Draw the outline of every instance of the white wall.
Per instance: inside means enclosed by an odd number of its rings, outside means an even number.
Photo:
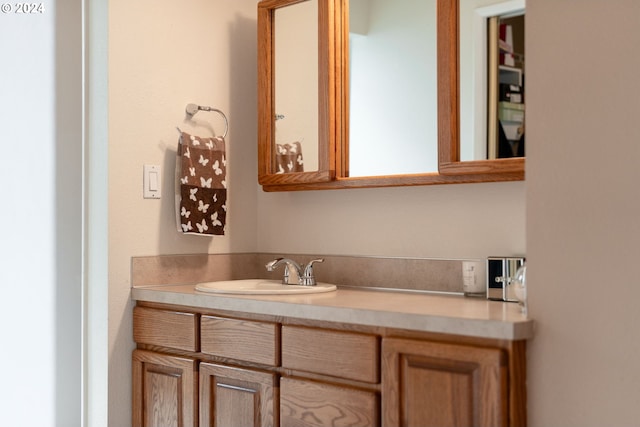
[[[3,233],[2,260],[0,275],[5,301],[33,301],[30,307],[39,313],[39,319],[29,318],[23,328],[15,328],[16,320],[24,318],[23,309],[17,304],[6,304],[6,310],[0,310],[2,335],[7,337],[11,347],[18,349],[29,349],[32,342],[38,342],[41,353],[27,352],[26,356],[17,351],[3,351],[0,356],[3,366],[39,365],[41,369],[27,371],[8,369],[6,373],[11,387],[4,386],[0,406],[2,413],[9,415],[10,424],[24,425],[23,417],[30,413],[31,386],[36,383],[42,404],[36,420],[45,425],[52,425],[55,412],[55,291],[56,287],[55,272],[55,118],[54,108],[55,92],[53,79],[55,46],[51,41],[54,27],[52,15],[35,16],[33,28],[24,27],[18,15],[4,16],[0,32],[2,54],[16,59],[3,65],[0,83],[3,94],[0,113],[12,127],[3,127],[2,132],[6,150],[15,160],[6,162],[0,170],[2,197],[12,209],[1,209],[2,222],[8,225]],[[38,188],[37,209],[25,209],[28,198],[23,194],[27,188]],[[24,48],[38,52],[39,56],[25,55]],[[38,174],[24,174],[25,166]],[[35,272],[32,267],[35,257],[39,267]],[[22,181],[18,186],[15,177],[22,177]],[[28,224],[38,224],[38,228],[31,228]],[[30,78],[21,79],[23,72]],[[34,117],[39,126],[34,128]]]
[[[0,19],[0,52],[3,58],[0,70],[0,95],[1,139],[3,143],[4,163],[0,170],[0,198],[2,202],[0,221],[4,224],[0,246],[0,282],[3,303],[0,312],[2,347],[0,362],[4,368],[0,396],[0,411],[3,425],[20,426],[80,425],[81,416],[81,325],[82,263],[81,252],[82,208],[82,101],[81,30],[80,1],[45,2],[43,13],[17,14],[3,9]],[[15,12],[16,3],[5,3],[12,6]]]
[[[230,1],[186,0],[181,2],[144,0],[140,1],[112,0],[109,5],[109,277],[109,426],[127,426],[131,419],[131,376],[132,324],[130,293],[130,265],[132,256],[186,253],[219,253],[252,251],[256,249],[257,127],[256,86],[256,0]],[[216,113],[199,112],[194,119],[203,126],[194,126],[184,122],[185,108],[188,102],[220,108],[228,117],[230,126],[227,138],[229,206],[226,236],[208,237],[181,235],[175,231],[173,179],[178,132],[176,126],[199,135],[208,136],[212,127],[216,134],[224,133],[224,123]],[[142,169],[144,163],[161,165],[163,173],[163,191],[161,200],[143,200],[142,195]]]
[[[640,108],[640,25],[640,2],[634,0],[584,1],[577,7],[574,1],[536,0],[527,3],[526,49],[527,53],[527,243],[530,314],[536,321],[536,335],[529,347],[529,415],[532,426],[637,426],[640,419],[640,334],[637,329],[640,324],[640,288],[635,270],[640,240],[640,203],[638,186],[640,182],[640,129],[636,124]]]
[[[84,157],[85,161],[84,180],[85,216],[84,241],[85,269],[84,273],[85,285],[83,326],[84,352],[83,373],[85,377],[84,385],[83,426],[104,427],[108,426],[109,364],[110,354],[107,350],[109,341],[109,304],[104,302],[109,300],[109,195],[108,83],[108,3],[101,0],[86,0],[84,4],[85,24],[85,70],[84,79],[85,95],[84,99],[85,127]]]

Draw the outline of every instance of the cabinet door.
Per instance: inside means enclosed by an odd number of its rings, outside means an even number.
[[[191,359],[166,355],[149,351],[135,350],[133,354],[132,376],[133,380],[133,427],[155,427],[159,426],[170,427],[191,427],[196,425],[197,406],[196,393],[196,362]]]
[[[272,373],[205,363],[200,363],[200,427],[261,427],[274,426],[278,425],[277,416],[276,375]]]
[[[485,348],[462,345],[417,341],[405,339],[383,339],[382,394],[382,411],[385,426],[436,426],[440,427],[453,426],[505,426],[507,422],[507,379],[506,356],[502,350],[494,348]]]
[[[283,377],[280,382],[280,427],[372,427],[379,426],[379,400],[377,392],[356,389],[307,380]]]

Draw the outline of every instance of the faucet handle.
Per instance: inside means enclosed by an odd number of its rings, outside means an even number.
[[[319,259],[314,259],[310,261],[304,268],[303,275],[301,278],[301,284],[311,286],[316,285],[316,281],[313,270],[313,264],[317,262],[324,262],[324,258],[317,258]]]
[[[323,258],[319,258],[308,261],[310,262],[306,265],[305,269],[308,268],[312,268],[312,265],[317,262],[321,263],[325,261],[324,260]]]

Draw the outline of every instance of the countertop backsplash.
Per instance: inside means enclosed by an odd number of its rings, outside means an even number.
[[[315,258],[324,258],[324,262],[314,265],[315,275],[318,281],[344,286],[363,288],[378,288],[398,290],[459,293],[463,292],[462,259],[453,260],[441,259],[362,256],[252,253],[235,253],[231,254],[193,254],[132,257],[131,282],[134,287],[187,284],[220,280],[255,278],[280,279],[284,273],[281,268],[269,273],[264,266],[270,260],[280,257],[289,258],[299,263],[305,263]]]

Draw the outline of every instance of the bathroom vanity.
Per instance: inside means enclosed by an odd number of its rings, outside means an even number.
[[[227,296],[199,293],[190,285],[133,287],[134,308],[133,399],[133,426],[173,425],[188,426],[440,426],[445,425],[508,426],[526,426],[526,341],[533,336],[533,322],[524,317],[516,304],[450,295],[344,289],[329,293],[291,296]]]

